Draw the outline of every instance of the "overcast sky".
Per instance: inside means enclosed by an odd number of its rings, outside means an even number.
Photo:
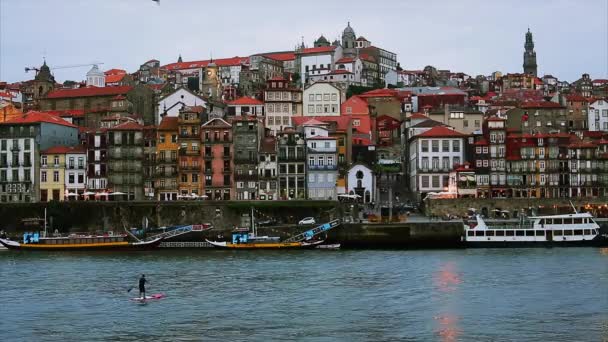
[[[339,37],[347,22],[351,22],[357,36],[363,35],[374,44],[398,54],[398,60],[404,69],[421,69],[427,65],[473,75],[488,74],[494,71],[522,72],[522,58],[525,32],[529,26],[533,32],[540,75],[551,74],[567,81],[574,81],[586,72],[593,78],[608,78],[608,0],[516,0],[510,1],[468,0],[415,0],[347,0],[303,0],[299,1],[277,0],[240,1],[162,0],[160,6],[149,0],[0,0],[0,81],[17,81],[31,79],[34,74],[25,74],[24,67],[40,66],[44,55],[50,67],[98,62],[103,62],[102,69],[119,68],[132,72],[147,60],[154,58],[165,64],[176,61],[180,52],[185,61],[224,57],[245,56],[261,52],[293,49],[302,37],[309,46],[321,33],[331,40]],[[83,80],[88,67],[54,70],[57,80]]]

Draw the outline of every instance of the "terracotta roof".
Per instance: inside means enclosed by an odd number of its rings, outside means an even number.
[[[360,59],[375,63],[376,61],[374,57],[369,55],[366,53],[361,53],[359,56]]]
[[[286,52],[284,53],[276,53],[266,54],[263,56],[270,58],[274,60],[283,61],[288,61],[295,60],[295,53],[291,52]]]
[[[473,145],[477,145],[481,146],[488,145],[487,139],[483,138],[479,140],[474,143],[473,144]]]
[[[53,90],[47,94],[46,98],[50,99],[57,98],[74,98],[81,97],[104,96],[113,96],[121,94],[127,94],[134,87],[128,86],[114,86],[112,87],[90,87],[71,89],[67,89]]]
[[[365,37],[361,36],[357,38],[356,41],[368,41]]]
[[[563,108],[563,106],[558,103],[547,101],[531,101],[527,102],[524,102],[521,104],[521,108]]]
[[[251,97],[242,97],[235,100],[231,101],[226,104],[231,105],[241,105],[239,106],[246,105],[254,106],[258,105],[262,105],[265,104],[261,101]]]
[[[47,149],[43,151],[40,152],[43,154],[56,154],[77,153],[86,153],[86,149],[83,145],[79,145],[77,146],[54,146]]]
[[[124,70],[120,69],[111,69],[104,72],[104,73],[106,76],[111,75],[117,75],[124,74],[128,73]]]
[[[0,124],[12,125],[15,124],[22,124],[43,123],[41,122],[66,126],[71,127],[78,127],[57,116],[41,112],[32,111],[27,113],[6,121]]]
[[[571,94],[565,96],[568,101],[577,102],[587,102],[588,100],[588,99],[579,94]]]
[[[344,57],[340,59],[335,62],[335,64],[347,63],[351,63],[356,59],[349,57]]]
[[[344,69],[336,69],[329,73],[330,75],[335,74],[351,74],[353,73],[349,71]]]
[[[185,62],[171,63],[162,67],[168,70],[179,70],[183,69],[204,68],[208,66],[212,61],[217,67],[233,66],[237,66],[249,63],[249,57],[243,57],[235,56],[237,57],[219,59],[207,60]]]
[[[106,84],[110,83],[114,83],[119,82],[127,75],[125,74],[114,74],[110,75],[106,75],[105,77],[105,80]]]
[[[444,126],[436,126],[414,137],[462,137],[466,136],[466,135]]]
[[[129,121],[128,122],[122,123],[111,128],[109,130],[141,130],[145,127],[135,122]]]
[[[591,82],[594,84],[608,84],[608,79],[596,79]]]
[[[408,128],[425,128],[441,126],[445,126],[446,125],[442,123],[431,119],[427,119],[427,120],[420,122]]]
[[[180,108],[180,112],[191,112],[200,113],[204,112],[205,108],[202,106],[184,106],[181,110]]]
[[[326,123],[331,122],[335,122],[338,130],[346,131],[348,128],[350,122],[353,118],[350,116],[315,116],[309,117],[311,116],[303,116],[299,117],[292,117],[292,121],[295,126],[302,126],[306,122],[313,119],[319,121]],[[357,127],[352,127],[355,128]]]
[[[322,53],[333,52],[336,48],[336,46],[322,46],[320,47],[306,48],[302,50],[297,52],[299,54],[307,54]]]
[[[0,92],[0,98],[9,98],[9,99],[14,97],[13,95],[7,92]]]
[[[158,127],[158,130],[169,131],[177,131],[178,129],[178,117],[173,117],[165,116],[161,121]]]

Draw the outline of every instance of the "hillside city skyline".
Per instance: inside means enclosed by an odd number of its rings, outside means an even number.
[[[472,17],[486,9],[484,4],[472,1],[464,3],[461,8],[448,3],[432,2],[423,6],[414,4],[398,4],[379,6],[384,10],[382,16],[367,12],[356,6],[345,13],[324,21],[326,13],[320,13],[318,22],[292,22],[286,17],[272,15],[277,9],[266,8],[272,20],[252,29],[238,21],[227,25],[205,15],[206,30],[198,34],[191,32],[199,29],[187,13],[182,13],[183,21],[176,28],[147,23],[165,15],[173,15],[180,10],[178,4],[165,2],[160,7],[150,0],[126,4],[110,1],[89,6],[86,26],[74,31],[51,27],[45,29],[45,34],[28,30],[16,31],[21,20],[37,18],[53,10],[51,5],[34,1],[30,3],[1,3],[0,8],[0,80],[10,82],[24,81],[32,77],[24,72],[25,67],[40,66],[44,57],[50,67],[98,62],[104,63],[102,69],[121,68],[133,73],[146,60],[157,59],[164,65],[175,62],[180,54],[185,62],[214,58],[245,57],[258,53],[293,50],[303,40],[309,47],[321,34],[331,41],[338,38],[346,22],[350,21],[356,33],[397,54],[401,67],[408,70],[422,69],[427,65],[471,75],[488,75],[496,70],[505,73],[520,72],[523,35],[529,27],[534,34],[538,61],[538,76],[549,74],[569,82],[577,80],[584,73],[588,73],[594,78],[606,78],[608,74],[608,53],[606,21],[601,14],[608,10],[606,3],[599,1],[573,5],[566,2],[556,2],[549,5],[531,5],[517,17],[510,16],[508,25],[497,24],[482,16],[461,25],[452,21],[454,17]],[[141,15],[149,19],[142,25],[126,24],[125,29],[130,32],[142,31],[136,42],[129,40],[120,29],[107,26],[105,20],[112,12],[119,16]],[[67,80],[82,81],[87,68],[54,70],[55,79],[61,82]],[[74,18],[82,17],[84,9],[74,6],[53,14],[58,22],[74,23]],[[403,8],[408,11],[406,28],[390,19]],[[241,10],[255,14],[256,10],[245,3],[233,11],[236,18],[242,15]],[[501,6],[492,8],[493,13],[503,13],[505,18],[516,9]],[[539,21],[536,16],[551,12],[553,21]],[[426,11],[433,12],[434,23],[430,24],[424,20]],[[568,47],[574,41],[589,47],[582,50]],[[194,9],[202,8],[198,3],[181,3]],[[556,26],[554,22],[567,20],[571,25]],[[327,5],[328,10],[340,8],[341,3]],[[384,15],[389,19],[377,26]],[[218,4],[216,9],[221,12],[224,5]],[[309,13],[310,9],[303,8],[302,13]],[[84,45],[87,49],[74,49]],[[111,43],[114,49],[105,48]],[[416,34],[420,26],[422,34]]]

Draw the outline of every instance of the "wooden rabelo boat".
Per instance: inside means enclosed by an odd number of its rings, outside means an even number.
[[[39,233],[26,233],[22,242],[5,239],[0,239],[0,244],[9,249],[22,250],[118,250],[137,250],[150,249],[158,247],[164,238],[162,237],[149,241],[135,242],[130,242],[127,235],[103,235],[99,236],[87,235],[72,235],[65,237],[39,237]]]

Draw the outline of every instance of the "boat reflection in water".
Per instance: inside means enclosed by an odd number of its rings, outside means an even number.
[[[434,318],[438,325],[436,334],[437,333],[441,341],[448,342],[457,341],[461,333],[460,329],[458,326],[459,316],[456,314],[451,302],[457,296],[460,285],[462,281],[452,262],[448,262],[440,267],[439,271],[434,275],[434,283],[435,287],[439,292],[439,298],[441,298],[441,302],[445,301],[445,303],[440,303],[440,307],[442,307],[441,313]]]

